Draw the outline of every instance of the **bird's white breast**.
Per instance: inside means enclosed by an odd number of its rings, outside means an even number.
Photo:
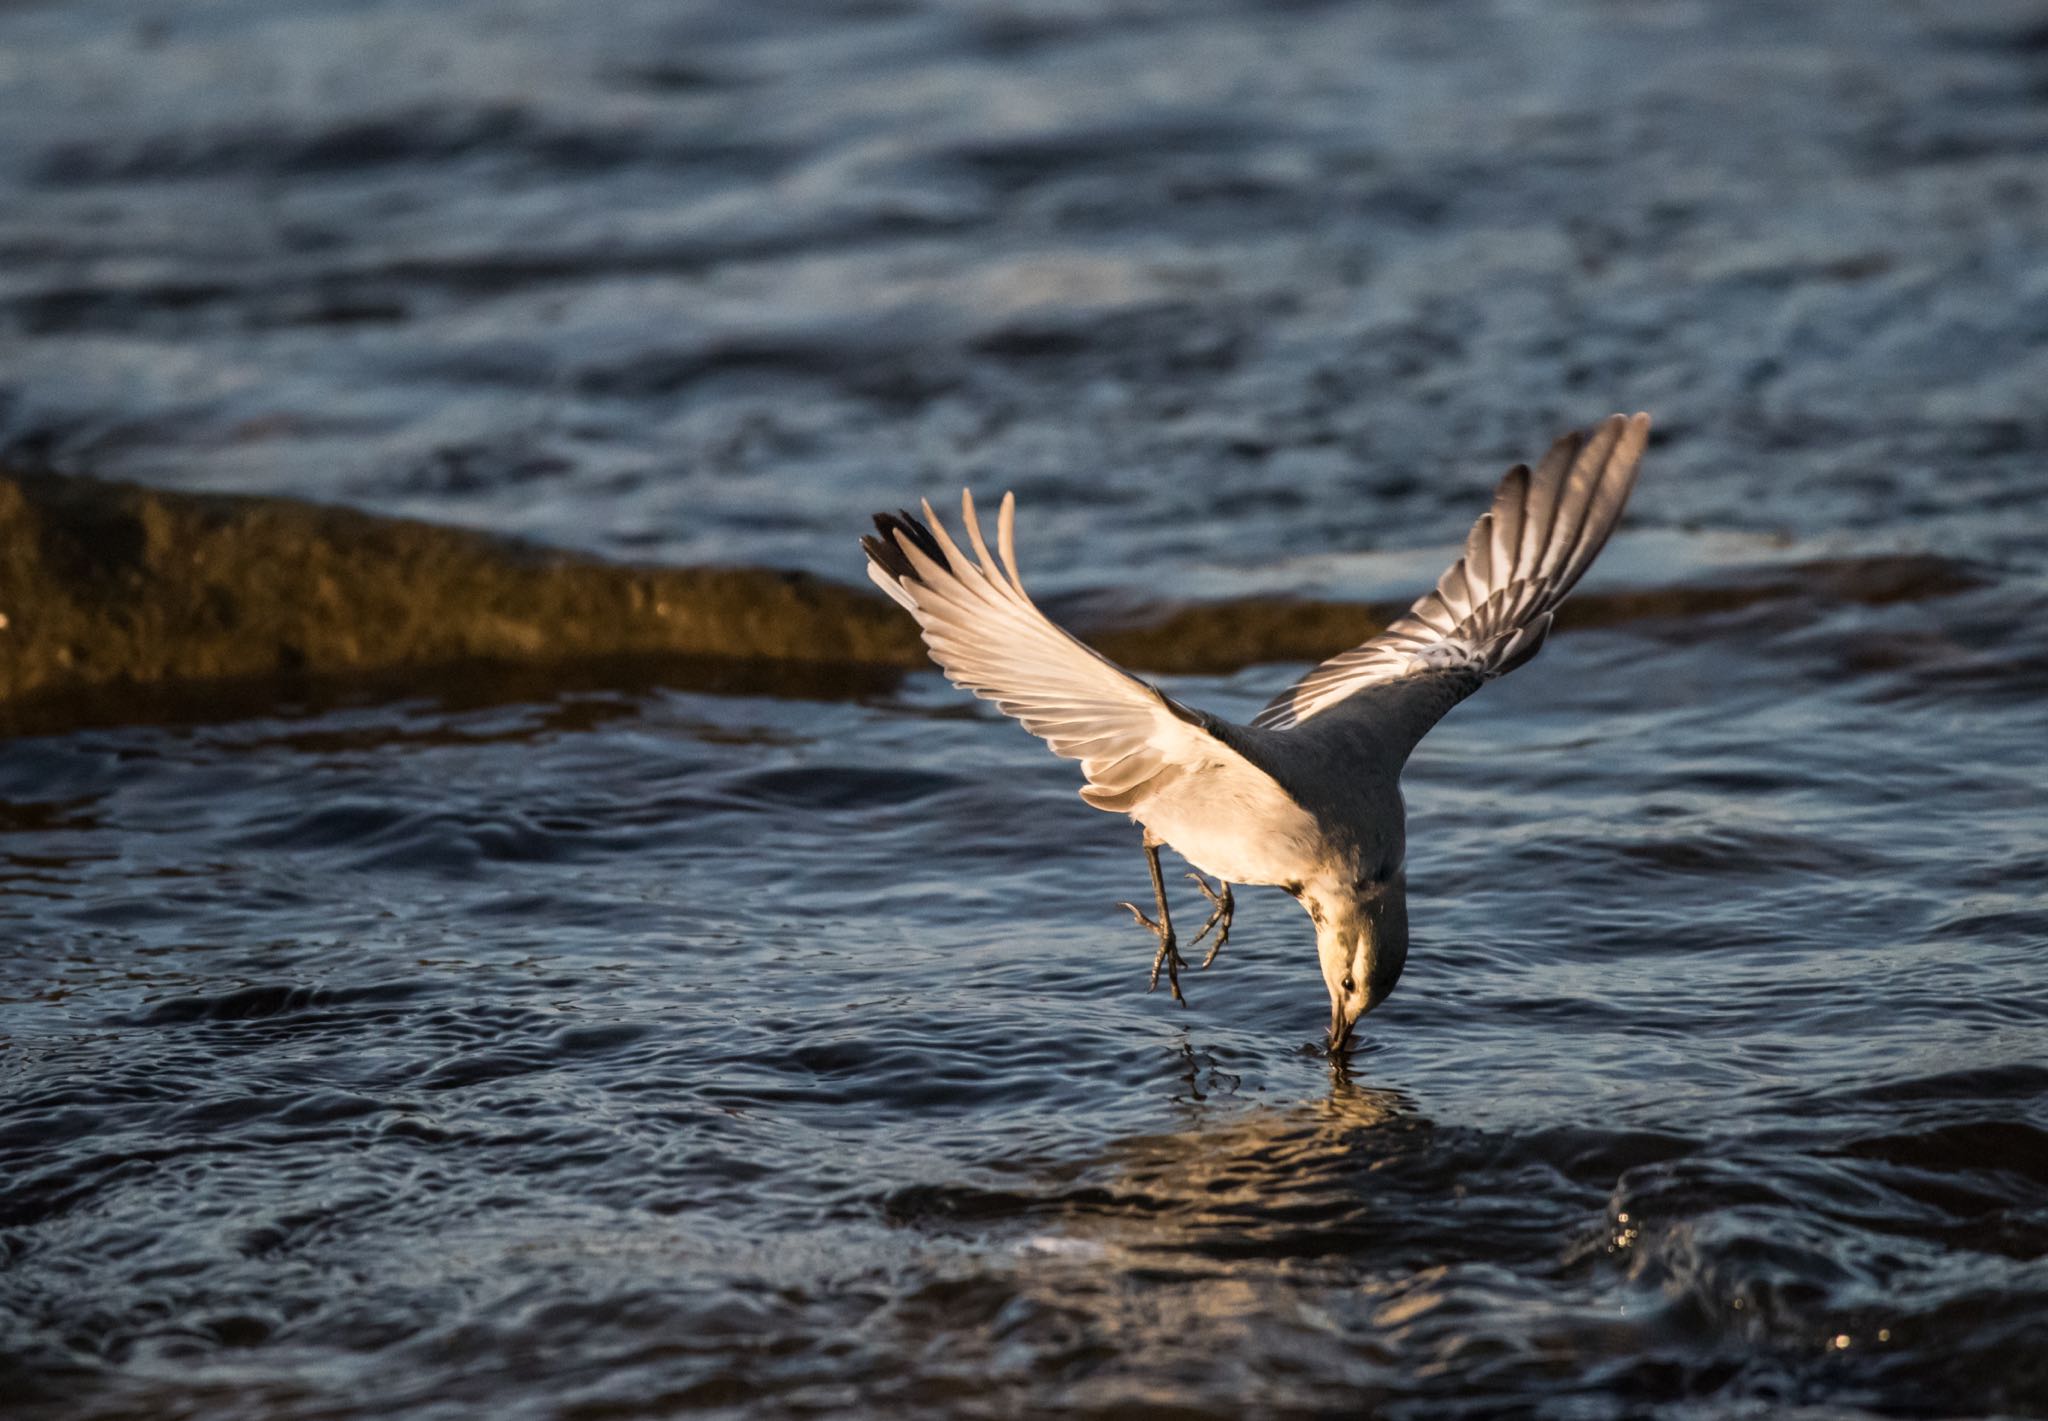
[[[1300,882],[1311,875],[1323,851],[1323,837],[1315,820],[1268,776],[1234,759],[1204,761],[1135,807],[1131,815],[1198,869],[1231,884],[1274,885]]]

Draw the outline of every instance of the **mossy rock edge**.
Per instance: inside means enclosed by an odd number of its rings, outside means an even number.
[[[469,531],[277,498],[178,493],[66,474],[0,472],[0,735],[116,720],[246,715],[277,698],[389,697],[419,690],[462,697],[544,696],[549,688],[676,686],[804,695],[866,695],[888,687],[902,669],[929,666],[912,621],[874,591],[798,572],[748,567],[664,568],[624,565]],[[1256,663],[1312,662],[1373,635],[1404,608],[1275,596],[1212,603],[1154,604],[1078,630],[1110,657],[1145,673],[1225,674]],[[1879,603],[1944,595],[1979,584],[1976,569],[1923,554],[1740,569],[1705,583],[1577,595],[1565,609],[1563,625],[1680,624],[1770,601]]]
[[[0,700],[93,686],[248,680],[283,674],[320,676],[466,663],[528,663],[651,655],[912,666],[923,658],[913,626],[880,597],[806,574],[759,568],[655,568],[620,565],[466,531],[282,499],[176,493],[68,475],[0,473]]]

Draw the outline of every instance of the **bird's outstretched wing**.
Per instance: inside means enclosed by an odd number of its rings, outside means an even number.
[[[1379,635],[1318,665],[1261,710],[1253,726],[1288,730],[1371,688],[1386,688],[1373,698],[1387,714],[1406,721],[1410,747],[1442,714],[1486,681],[1505,674],[1533,657],[1544,641],[1556,609],[1596,556],[1617,524],[1635,481],[1650,426],[1647,414],[1609,416],[1587,436],[1575,432],[1557,440],[1534,471],[1519,464],[1502,479],[1491,508],[1472,528],[1463,555],[1441,578],[1436,588]]]
[[[965,556],[926,502],[922,521],[908,512],[876,515],[877,536],[863,537],[870,578],[917,620],[930,654],[953,683],[995,704],[1049,744],[1056,754],[1080,761],[1089,782],[1080,793],[1092,806],[1125,813],[1173,779],[1211,759],[1237,757],[1204,729],[1211,719],[1180,704],[1121,668],[1049,620],[1027,595],[1018,573],[1014,547],[1014,497],[1005,495],[998,518],[999,567],[983,539],[971,494],[962,492],[962,520],[975,557]]]

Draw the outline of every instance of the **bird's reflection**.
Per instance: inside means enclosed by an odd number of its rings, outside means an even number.
[[[1060,1204],[1032,1247],[1047,1254],[1077,1253],[1085,1240],[1100,1249],[1172,1252],[1213,1259],[1311,1257],[1354,1248],[1382,1224],[1370,1176],[1390,1159],[1424,1149],[1431,1128],[1411,1100],[1394,1090],[1364,1085],[1334,1066],[1328,1093],[1281,1107],[1247,1111],[1198,1108],[1187,1129],[1131,1138],[1113,1147],[1060,1195]]]
[[[1243,1109],[1240,1097],[1194,1101],[1184,1128],[1127,1139],[1079,1169],[1045,1178],[1026,1206],[1029,1232],[1013,1238],[1008,1267],[990,1284],[990,1366],[998,1371],[1007,1359],[1039,1376],[1066,1377],[1078,1409],[1106,1415],[1172,1405],[1181,1388],[1241,1387],[1246,1364],[1259,1370],[1266,1393],[1274,1383],[1261,1358],[1300,1368],[1300,1402],[1343,1409],[1376,1392],[1370,1273],[1413,1276],[1405,1235],[1415,1204],[1413,1170],[1380,1171],[1389,1162],[1432,1153],[1432,1127],[1400,1092],[1361,1084],[1339,1069],[1323,1094],[1275,1107]],[[903,1312],[906,1328],[947,1328],[958,1315],[957,1292]],[[1175,1383],[1166,1389],[1128,1377],[1111,1359],[1138,1357]]]

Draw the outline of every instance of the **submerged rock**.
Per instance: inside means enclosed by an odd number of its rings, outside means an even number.
[[[475,663],[519,664],[662,656],[781,662],[911,665],[922,657],[914,628],[881,598],[809,575],[756,568],[667,569],[625,566],[460,530],[282,499],[174,493],[68,475],[19,473],[0,476],[0,702],[88,691],[326,677]]]
[[[562,692],[671,686],[719,692],[835,697],[886,691],[903,669],[929,666],[910,619],[869,589],[776,569],[634,567],[473,532],[283,499],[170,492],[64,474],[0,474],[0,734],[136,719],[200,720],[262,713],[285,700],[320,703],[426,693],[476,703],[534,699]],[[1257,663],[1311,662],[1372,636],[1406,605],[1249,595],[1213,602],[1071,605],[1061,617],[1113,659],[1145,673],[1226,674]],[[1978,583],[1967,565],[1911,555],[1713,569],[1673,585],[1578,594],[1564,608],[1561,627],[1683,623],[1763,603],[1880,603],[1944,595]]]

